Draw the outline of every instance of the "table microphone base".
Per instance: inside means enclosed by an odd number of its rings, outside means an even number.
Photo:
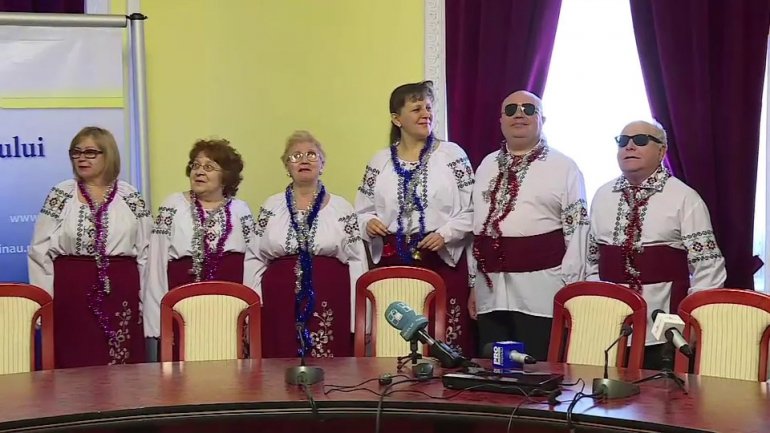
[[[294,385],[312,385],[324,380],[324,371],[321,367],[305,366],[296,366],[294,367],[290,367],[285,370],[285,379],[286,383]]]
[[[592,393],[598,393],[599,391],[603,391],[602,398],[611,399],[616,399],[629,397],[640,393],[640,389],[639,385],[618,380],[603,378],[598,378],[593,380],[592,389]]]

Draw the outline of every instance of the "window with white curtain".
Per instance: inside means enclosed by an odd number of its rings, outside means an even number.
[[[614,139],[626,124],[634,120],[651,118],[634,36],[629,2],[613,0],[563,0],[546,88],[543,96],[545,121],[544,129],[549,145],[563,152],[575,160],[585,177],[587,195],[589,202],[598,188],[605,183],[620,175],[616,157],[617,148]]]
[[[597,188],[621,174],[616,159],[616,147],[614,139],[626,124],[634,120],[647,120],[651,117],[635,41],[629,2],[616,0],[563,0],[547,84],[543,97],[545,119],[544,130],[550,145],[574,159],[584,174],[589,204]],[[754,252],[767,262],[767,241],[766,199],[768,179],[766,175],[767,99],[765,96],[760,133],[760,147],[755,214]],[[755,275],[755,289],[769,292],[763,269]]]

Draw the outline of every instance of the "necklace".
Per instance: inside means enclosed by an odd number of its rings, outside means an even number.
[[[408,169],[399,160],[397,153],[398,142],[390,146],[391,162],[398,178],[398,201],[399,211],[397,219],[396,246],[398,254],[403,262],[409,264],[421,258],[416,246],[426,235],[425,217],[427,202],[427,165],[433,145],[434,138],[431,134],[427,139],[425,144],[420,152],[418,161],[415,167]],[[418,233],[412,234],[413,222],[412,213],[416,210],[418,214]],[[404,228],[404,218],[408,221],[408,228]]]
[[[224,247],[233,229],[230,205],[232,199],[228,197],[225,201],[208,215],[202,204],[195,193],[190,190],[191,211],[193,218],[193,228],[192,251],[194,282],[209,281],[214,279],[224,253]],[[223,230],[216,242],[215,247],[211,245],[216,237],[214,230],[217,222],[217,218],[220,213],[224,214]]]
[[[312,347],[312,339],[307,324],[314,311],[315,303],[315,294],[312,275],[314,239],[317,228],[317,218],[326,195],[326,191],[323,183],[319,181],[309,212],[305,213],[304,217],[300,217],[297,208],[296,199],[292,185],[288,185],[285,191],[286,204],[289,211],[291,227],[297,235],[298,253],[298,259],[294,269],[295,273],[295,322],[297,326],[299,343],[298,355],[303,358]]]

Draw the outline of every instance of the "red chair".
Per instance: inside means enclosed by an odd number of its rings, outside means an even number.
[[[1,283],[0,288],[0,374],[7,374],[34,371],[36,355],[35,350],[35,331],[38,318],[41,322],[42,342],[42,369],[54,369],[54,340],[53,305],[51,296],[44,290],[30,284]]]
[[[711,289],[696,292],[686,297],[680,304],[678,313],[685,323],[683,335],[688,341],[695,342],[694,374],[715,376],[733,379],[756,380],[763,382],[768,380],[768,354],[770,339],[770,296],[753,291],[733,289]],[[677,351],[675,370],[683,373],[689,370],[689,359]]]
[[[619,336],[623,325],[632,325],[634,330],[627,368],[638,369],[642,366],[647,329],[647,305],[640,294],[621,285],[605,282],[577,282],[564,287],[555,295],[552,327],[548,357],[548,362],[564,362],[572,364],[604,365],[604,350]],[[623,366],[627,350],[627,338],[623,337],[609,353],[609,366]]]
[[[165,362],[172,361],[173,331],[173,323],[177,322],[179,331],[179,348],[180,360],[189,361],[235,359],[243,358],[245,340],[249,345],[249,358],[256,359],[261,358],[261,300],[258,294],[248,287],[237,283],[218,281],[209,281],[183,285],[168,292],[161,301],[161,360]]]
[[[409,353],[409,343],[402,338],[397,330],[384,321],[384,312],[392,301],[402,301],[416,310],[421,309],[424,316],[428,317],[431,307],[435,305],[435,317],[431,317],[431,323],[435,324],[435,334],[443,341],[446,327],[446,306],[447,300],[446,289],[443,279],[435,272],[422,268],[403,266],[394,266],[374,269],[361,276],[356,282],[356,304],[354,353],[356,357],[366,356],[368,315],[367,300],[370,304],[371,324],[370,344],[372,356],[389,357],[403,356]],[[422,351],[424,355],[428,355],[428,348],[423,346]]]

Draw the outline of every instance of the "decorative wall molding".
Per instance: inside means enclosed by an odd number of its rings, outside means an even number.
[[[424,0],[425,25],[424,36],[425,49],[424,70],[425,79],[433,81],[435,99],[433,108],[434,112],[435,132],[438,137],[449,140],[447,124],[445,40],[445,0]]]

